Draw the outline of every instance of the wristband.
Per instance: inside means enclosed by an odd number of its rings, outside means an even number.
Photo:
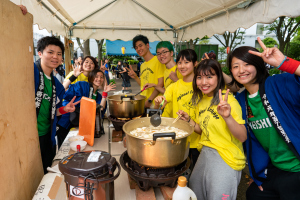
[[[277,69],[287,72],[291,74],[294,74],[295,70],[296,71],[300,64],[300,62],[295,60],[288,57],[285,57],[285,58],[281,64],[277,67]]]
[[[108,94],[107,92],[103,92],[102,94],[102,98],[106,98]]]
[[[67,113],[68,112],[64,111],[64,107],[66,106],[63,106],[59,108],[59,111],[62,115]]]
[[[78,78],[77,77],[73,75],[68,79],[72,82],[74,81]]]
[[[189,116],[189,120],[187,122],[189,123],[191,119]]]

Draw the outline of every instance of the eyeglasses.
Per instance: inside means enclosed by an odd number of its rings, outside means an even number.
[[[160,53],[157,53],[157,56],[163,56],[167,54],[167,52],[171,52],[169,51],[164,51]]]

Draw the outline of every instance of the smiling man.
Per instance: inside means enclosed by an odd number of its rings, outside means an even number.
[[[64,52],[64,46],[62,42],[58,39],[54,37],[44,37],[39,40],[37,45],[38,55],[41,58],[34,63],[35,97],[35,101],[37,120],[37,126],[39,137],[40,147],[44,171],[44,173],[47,173],[47,167],[50,167],[56,152],[56,140],[55,142],[57,116],[70,112],[73,112],[77,103],[73,103],[74,99],[67,105],[63,107],[62,105],[62,101],[65,90],[61,83],[53,75],[53,70],[58,67],[62,60],[62,56]]]
[[[146,84],[151,83],[161,86],[159,87],[163,87],[163,81],[165,66],[159,62],[158,58],[151,53],[149,49],[150,48],[149,43],[149,41],[147,37],[142,35],[137,35],[137,36],[133,38],[133,46],[139,56],[144,58],[145,62],[140,66],[140,79],[136,74],[132,69],[132,68],[128,70],[128,75],[136,80],[139,85],[140,85],[141,89],[142,90]],[[152,87],[145,90],[140,94],[146,96],[147,99],[145,103],[145,107],[150,109],[151,105],[154,105],[153,100],[153,99],[160,93]]]

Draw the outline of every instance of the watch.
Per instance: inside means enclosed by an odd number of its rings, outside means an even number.
[[[151,103],[152,103],[152,100],[148,99],[148,102]]]

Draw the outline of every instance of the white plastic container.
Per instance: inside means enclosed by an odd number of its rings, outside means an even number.
[[[182,176],[181,175],[178,179],[178,185],[173,194],[172,199],[173,200],[190,200],[190,197],[193,200],[197,200],[197,198],[195,194],[191,189],[186,186],[187,182],[187,181],[186,177]]]

